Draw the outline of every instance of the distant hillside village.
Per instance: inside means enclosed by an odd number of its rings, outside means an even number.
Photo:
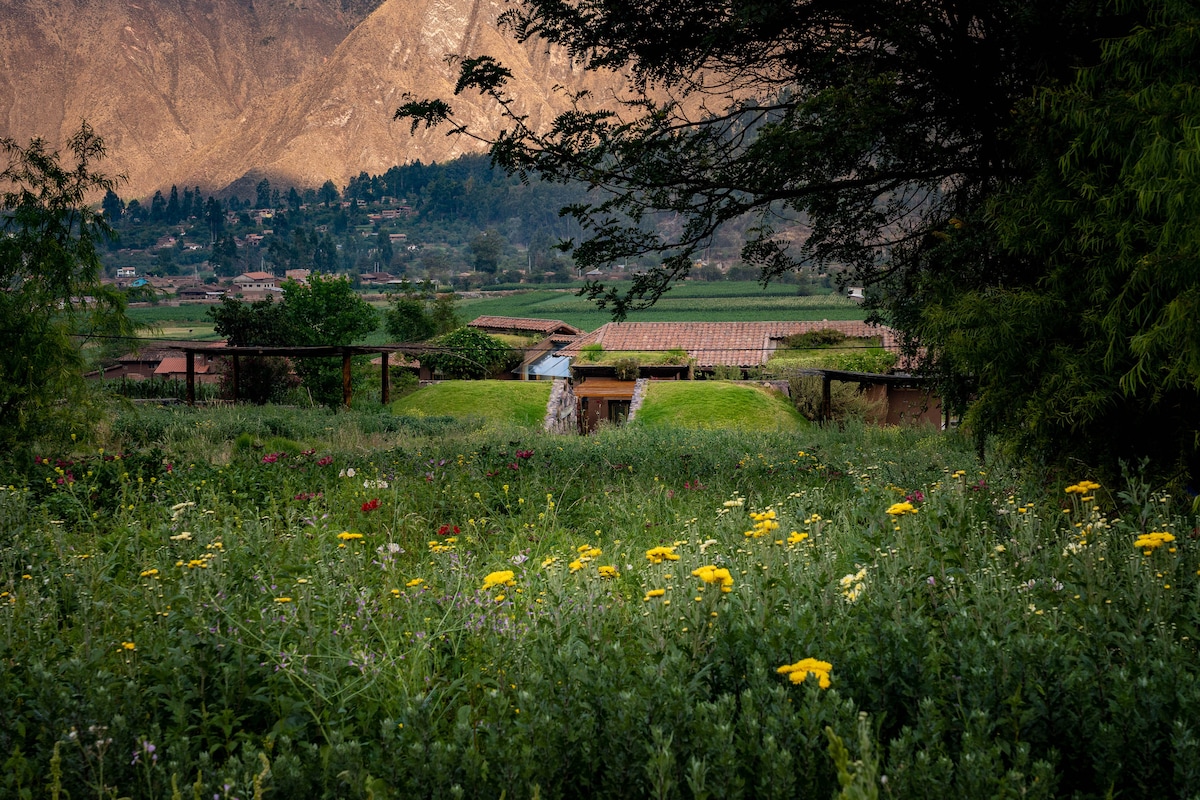
[[[579,236],[574,224],[558,215],[559,208],[584,196],[579,187],[535,183],[528,185],[491,168],[485,157],[465,157],[446,164],[396,166],[381,176],[360,175],[342,189],[329,182],[317,190],[273,186],[268,178],[259,181],[253,198],[204,196],[200,187],[174,187],[147,200],[125,200],[111,191],[103,200],[104,215],[117,234],[103,255],[107,280],[126,290],[131,301],[215,302],[226,293],[251,299],[278,291],[280,282],[316,272],[347,275],[356,288],[371,289],[425,281],[460,291],[499,285],[568,285],[591,279],[620,280],[648,268],[650,263],[622,263],[581,275],[568,255],[556,247],[561,240]],[[690,278],[705,281],[757,280],[758,270],[739,263],[740,231],[734,230],[696,262]],[[781,279],[799,290],[829,291],[837,282],[829,275],[789,275]]]

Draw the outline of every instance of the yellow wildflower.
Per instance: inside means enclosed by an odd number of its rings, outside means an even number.
[[[120,645],[121,649],[128,651],[136,651],[136,643],[129,641],[123,641]]]
[[[695,577],[699,577],[705,584],[720,584],[722,592],[732,592],[733,579],[728,569],[724,568],[719,568],[714,565],[707,565],[698,568],[691,573]]]
[[[411,588],[419,586],[424,583],[423,579],[419,578],[415,578],[406,583],[406,587]]]
[[[675,547],[671,546],[657,546],[646,551],[646,558],[653,564],[660,564],[665,560],[675,561],[680,559],[679,555],[675,553]]]
[[[647,591],[644,597],[644,601],[648,601],[652,598],[658,597],[662,597],[665,593],[665,589],[659,588]]]
[[[1171,534],[1167,532],[1151,532],[1140,536],[1135,542],[1134,546],[1142,549],[1145,555],[1150,555],[1156,549],[1168,543],[1175,541],[1175,537]]]
[[[810,673],[817,678],[819,687],[825,690],[831,686],[830,673],[832,667],[831,663],[812,658],[805,658],[793,664],[780,666],[777,670],[778,674],[788,675],[791,682],[795,684],[803,683]]]
[[[337,535],[337,538],[344,541],[359,540],[363,538],[363,534],[359,533],[355,533],[344,531]]]
[[[290,597],[284,596],[282,597],[278,597],[274,598],[274,602],[283,604],[286,603],[290,603],[294,600]]]
[[[905,514],[917,514],[917,509],[909,502],[901,502],[891,505],[887,510],[887,514],[895,516],[901,516]]]
[[[507,586],[511,586],[515,585],[515,578],[513,570],[503,570],[490,573],[486,576],[481,590],[485,591],[494,587],[503,585]]]
[[[619,574],[615,566],[609,565],[597,567],[600,578],[613,579],[619,577]]]

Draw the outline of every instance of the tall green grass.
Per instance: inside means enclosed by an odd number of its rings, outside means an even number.
[[[79,450],[6,466],[0,496],[1,795],[15,797],[613,797],[871,797],[1191,797],[1200,792],[1196,517],[1187,503],[1129,474],[1121,485],[1064,493],[1082,474],[1052,481],[994,459],[980,464],[969,441],[950,434],[853,426],[766,432],[623,428],[588,437],[551,437],[518,427],[479,427],[438,417],[275,408],[177,409],[122,410],[102,440],[76,443]],[[780,674],[808,657],[829,664],[827,689],[818,673]],[[1175,537],[1156,546],[1138,538],[1151,530]]]

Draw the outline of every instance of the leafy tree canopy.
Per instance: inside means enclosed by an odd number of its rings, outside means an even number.
[[[810,264],[844,271],[845,279],[873,287],[872,311],[907,335],[958,410],[971,404],[969,422],[979,436],[998,431],[1033,454],[1083,458],[1094,466],[1142,454],[1161,456],[1197,476],[1197,426],[1186,409],[1200,407],[1196,325],[1195,192],[1198,7],[1188,0],[967,0],[884,0],[877,2],[706,0],[684,6],[664,0],[522,0],[502,17],[516,38],[558,45],[587,70],[622,70],[632,98],[621,102],[584,96],[548,128],[535,130],[507,92],[508,69],[489,56],[461,59],[456,92],[481,92],[506,110],[506,130],[489,139],[493,161],[520,175],[585,182],[592,197],[565,209],[587,233],[570,244],[581,269],[661,253],[663,263],[622,290],[591,283],[585,291],[619,318],[654,301],[689,270],[696,255],[724,227],[750,214],[757,221],[741,252],[767,279]],[[410,98],[395,114],[417,126],[457,121],[447,100]],[[458,123],[459,135],[481,135]]]
[[[429,367],[435,374],[454,379],[486,379],[512,366],[520,359],[520,352],[513,349],[494,337],[475,328],[463,327],[439,337],[433,341],[436,349],[422,354],[420,358],[423,365]]]
[[[0,444],[7,447],[66,432],[86,422],[86,386],[82,377],[85,361],[82,348],[91,336],[120,337],[133,334],[121,293],[100,284],[101,263],[97,245],[112,232],[103,216],[88,206],[91,199],[115,188],[116,179],[96,170],[95,163],[104,157],[104,143],[86,123],[66,142],[66,155],[49,149],[45,141],[35,138],[25,147],[10,138],[0,138],[0,150],[9,161],[0,174],[0,343]]]

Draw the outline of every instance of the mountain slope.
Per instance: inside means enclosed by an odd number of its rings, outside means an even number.
[[[331,178],[338,185],[362,171],[377,173],[409,160],[440,161],[461,154],[468,141],[437,131],[410,137],[408,126],[390,119],[403,94],[450,97],[455,70],[444,61],[447,53],[494,54],[514,71],[513,91],[536,123],[567,107],[562,95],[549,91],[557,83],[605,91],[604,79],[583,75],[563,59],[536,47],[520,47],[495,28],[503,3],[484,0],[90,0],[0,0],[0,133],[23,141],[36,134],[57,143],[87,119],[109,145],[108,170],[128,176],[120,194],[134,198],[177,183],[216,192],[242,178],[270,177],[274,183],[316,186]],[[498,111],[460,98],[455,107],[472,126],[486,127]]]

